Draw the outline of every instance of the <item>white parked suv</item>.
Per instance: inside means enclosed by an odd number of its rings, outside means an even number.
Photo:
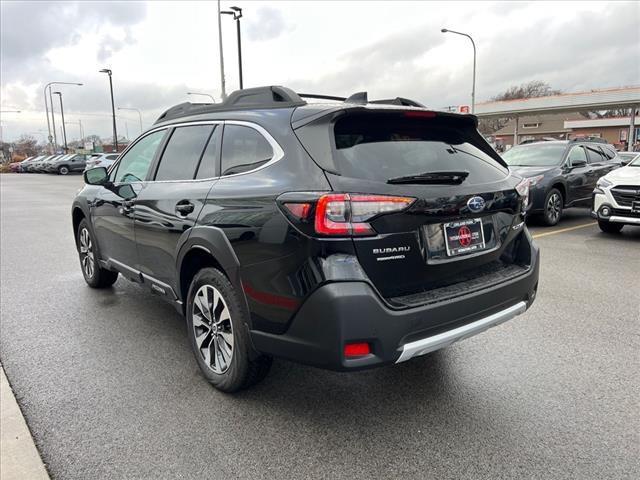
[[[602,231],[609,233],[615,233],[620,231],[624,225],[640,225],[640,157],[637,157],[626,166],[612,171],[598,180],[596,188],[593,193],[593,202],[591,215],[596,218]]]
[[[97,167],[103,167],[108,169],[115,161],[118,158],[119,154],[115,153],[100,153],[98,154],[92,154],[90,158],[88,159],[86,164],[85,171]]]

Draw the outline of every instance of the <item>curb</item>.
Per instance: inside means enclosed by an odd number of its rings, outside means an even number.
[[[0,480],[20,480],[24,479],[35,480],[49,480],[49,476],[40,457],[30,432],[3,369],[0,365]]]

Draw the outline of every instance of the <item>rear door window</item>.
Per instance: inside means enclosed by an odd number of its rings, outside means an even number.
[[[224,131],[222,145],[221,172],[223,176],[246,172],[257,168],[267,163],[274,155],[272,147],[263,135],[253,128],[241,125],[232,125],[224,125]]]
[[[586,146],[586,147],[588,158],[589,163],[601,163],[606,160],[605,159],[604,154],[596,147]]]
[[[335,151],[335,162],[341,175],[354,178],[385,182],[393,178],[437,172],[463,171],[469,173],[469,179],[476,183],[484,183],[502,180],[507,173],[505,168],[471,142],[467,129],[449,120],[427,120],[403,117],[396,115],[350,115],[338,120],[334,127]]]
[[[189,180],[193,179],[206,146],[213,129],[213,125],[196,125],[192,126],[177,127],[173,132],[161,157],[155,178],[156,181],[171,180]]]
[[[221,127],[216,127],[210,136],[206,147],[198,168],[196,176],[196,179],[203,179],[212,178],[218,176],[217,171],[219,155],[220,131]]]

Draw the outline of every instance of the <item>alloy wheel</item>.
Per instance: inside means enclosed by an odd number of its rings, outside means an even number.
[[[194,297],[192,313],[192,324],[194,331],[194,337],[198,351],[206,365],[216,374],[222,374],[227,371],[231,364],[233,358],[234,338],[229,308],[220,292],[214,287],[210,285],[204,285],[199,288]]]
[[[69,173],[69,171],[68,167],[64,167],[64,166],[60,168],[59,171],[60,174],[65,175]]]
[[[91,237],[87,229],[83,228],[80,233],[80,251],[82,267],[85,274],[88,278],[92,278],[94,274],[95,270],[95,260],[92,245]]]
[[[562,204],[560,195],[554,192],[549,198],[546,206],[548,219],[554,223],[558,221],[561,213],[561,204]]]

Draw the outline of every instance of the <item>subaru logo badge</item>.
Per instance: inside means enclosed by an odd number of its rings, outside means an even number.
[[[475,213],[481,212],[485,207],[485,202],[483,198],[479,196],[474,196],[467,201],[467,205],[469,209],[470,210]]]

